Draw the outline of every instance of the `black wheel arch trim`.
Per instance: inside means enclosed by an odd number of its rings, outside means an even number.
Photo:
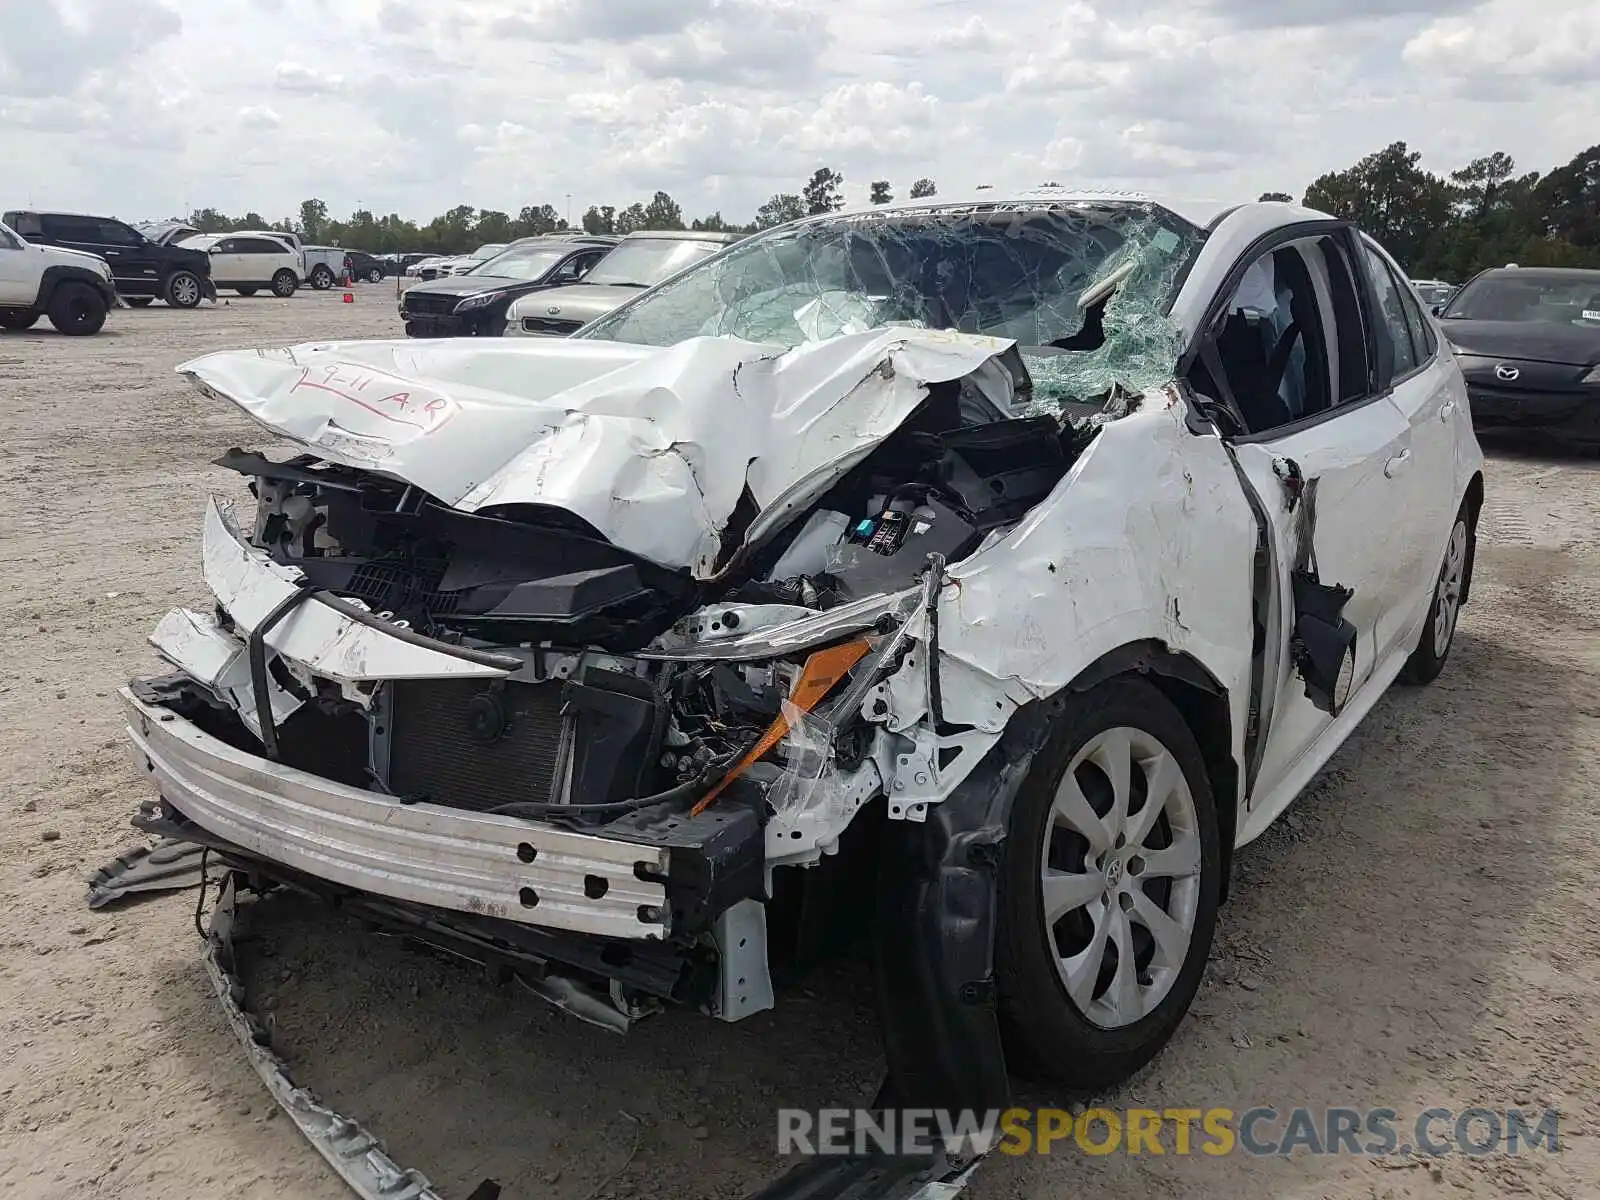
[[[81,283],[92,287],[107,303],[108,308],[116,306],[116,292],[114,286],[103,277],[91,269],[74,265],[59,264],[46,267],[42,275],[35,303],[36,309],[42,313],[48,308],[50,298],[56,288],[65,283]]]

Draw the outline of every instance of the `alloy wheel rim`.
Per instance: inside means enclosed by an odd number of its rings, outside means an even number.
[[[186,277],[182,277],[175,281],[173,289],[175,297],[180,304],[186,304],[197,297],[198,291],[198,285],[192,280]]]
[[[1461,591],[1464,579],[1467,544],[1466,522],[1458,520],[1453,528],[1438,579],[1433,630],[1433,649],[1436,658],[1442,658],[1450,647],[1459,613]]]
[[[1199,906],[1201,861],[1199,822],[1192,790],[1176,758],[1158,738],[1144,730],[1123,726],[1096,733],[1074,756],[1052,799],[1040,867],[1040,896],[1046,939],[1061,982],[1076,1009],[1094,1025],[1108,1029],[1126,1027],[1148,1016],[1169,993],[1190,953]]]

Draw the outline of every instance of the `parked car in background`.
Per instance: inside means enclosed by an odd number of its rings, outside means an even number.
[[[174,244],[192,236],[200,234],[201,230],[181,222],[155,222],[137,224],[135,228],[153,242],[163,245]]]
[[[211,277],[217,286],[231,288],[240,295],[248,297],[261,290],[269,290],[280,298],[292,297],[300,284],[299,267],[300,255],[282,239],[265,235],[229,233],[193,236],[185,240],[183,245],[205,251],[211,259]]]
[[[1483,271],[1464,284],[1441,310],[1441,323],[1466,379],[1474,423],[1481,429],[1518,430],[1586,446],[1600,445],[1600,270],[1506,267]]]
[[[408,337],[499,336],[505,331],[508,309],[518,298],[582,279],[618,243],[616,238],[597,236],[578,238],[537,237],[517,240],[500,253],[466,272],[417,283],[402,292],[399,307]]]
[[[114,218],[32,209],[6,211],[0,220],[28,242],[87,252],[108,262],[117,291],[131,306],[143,307],[160,298],[173,307],[194,308],[202,298],[217,298],[211,279],[209,255],[187,246],[156,243],[128,224]]]
[[[508,317],[507,335],[564,336],[613,309],[638,293],[739,240],[742,235],[693,231],[649,231],[629,234],[582,281],[558,290],[526,297],[513,305]]]
[[[316,245],[305,245],[303,250],[308,266],[307,282],[316,290],[325,290],[352,277],[353,268],[349,252],[341,247]]]
[[[374,283],[380,282],[388,275],[394,273],[387,265],[383,257],[356,250],[346,250],[345,255],[354,279]]]
[[[413,268],[418,264],[433,256],[428,254],[416,252],[386,254],[381,257],[388,275],[407,276],[414,276]]]
[[[69,335],[92,335],[102,329],[109,309],[119,304],[109,264],[103,258],[83,251],[28,242],[0,222],[0,328],[16,331],[29,329],[44,315],[59,332]]]
[[[427,280],[465,272],[488,260],[507,248],[507,243],[483,244],[469,254],[456,256],[442,256],[419,263],[416,274],[419,279]]]
[[[1420,279],[1409,281],[1428,308],[1446,303],[1456,290],[1456,285],[1440,280]]]
[[[1283,815],[1396,680],[1425,684],[1444,670],[1470,586],[1484,478],[1460,369],[1391,256],[1349,223],[1287,203],[1245,204],[1203,225],[1138,195],[1041,191],[811,217],[750,237],[642,292],[571,339],[418,344],[386,340],[206,354],[177,368],[210,398],[230,402],[284,439],[280,456],[232,451],[219,461],[253,483],[254,502],[233,517],[210,501],[201,533],[209,602],[169,612],[150,638],[168,666],[119,693],[134,751],[159,795],[140,828],[204,845],[230,873],[225,895],[282,881],[380,925],[501,966],[569,1011],[619,1032],[671,1004],[738,1021],[773,1005],[772,972],[813,948],[871,945],[886,1032],[887,1104],[1004,1111],[1011,1066],[1101,1095],[1150,1061],[1178,1030],[1202,982],[1235,854]],[[824,1156],[783,1195],[834,1196],[848,1164]],[[878,1162],[860,1196],[934,1195]],[[964,1165],[932,1155],[938,1190]],[[1344,878],[1324,852],[1326,887]]]

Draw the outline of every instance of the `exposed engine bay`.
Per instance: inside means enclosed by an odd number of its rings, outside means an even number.
[[[268,669],[302,705],[277,733],[287,761],[325,777],[449,807],[598,826],[651,809],[683,811],[781,721],[806,670],[806,655],[773,653],[753,662],[696,658],[719,642],[906,593],[911,597],[840,626],[837,636],[863,639],[861,653],[828,682],[835,685],[909,617],[929,564],[956,563],[1020,518],[1059,484],[1085,436],[1056,415],[1010,417],[965,379],[933,384],[910,417],[812,504],[755,544],[724,537],[731,548],[712,579],[699,580],[614,545],[580,518],[553,506],[518,505],[465,513],[383,474],[302,455],[282,462],[234,449],[217,462],[247,476],[258,505],[248,540],[303,576],[305,585],[359,605],[389,625],[440,641],[509,653],[524,665],[496,681],[393,679],[354,695],[274,658]],[[831,739],[838,769],[859,767],[873,739],[860,714],[834,708]],[[895,665],[874,654],[859,668],[879,678]],[[751,781],[772,780],[782,771],[769,761],[748,770]],[[796,738],[787,730],[767,751],[780,762]],[[748,495],[732,521],[755,517]]]

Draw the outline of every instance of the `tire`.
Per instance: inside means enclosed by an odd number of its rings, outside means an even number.
[[[1438,677],[1448,659],[1459,617],[1459,610],[1475,551],[1475,520],[1465,501],[1457,514],[1448,538],[1427,616],[1418,645],[1402,668],[1400,679],[1404,682],[1417,685],[1430,683]]]
[[[293,296],[299,285],[299,281],[293,272],[285,268],[275,273],[271,282],[271,288],[274,295],[280,298],[287,298]]]
[[[14,312],[0,313],[0,328],[15,331],[22,331],[31,328],[38,320],[41,314],[37,312],[21,311],[23,312]]]
[[[1151,683],[1116,678],[1066,698],[1013,806],[1000,868],[996,974],[1002,1028],[1012,1069],[1089,1093],[1117,1084],[1150,1061],[1173,1036],[1198,991],[1214,933],[1221,890],[1222,857],[1213,797],[1199,746],[1177,709]],[[1104,766],[1124,762],[1128,772],[1122,837],[1108,831],[1106,817],[1113,811],[1115,788]],[[1045,878],[1052,878],[1056,920],[1046,924]],[[1118,942],[1132,947],[1132,975],[1124,976]],[[1154,776],[1166,801],[1152,811],[1149,787]],[[1166,948],[1151,931],[1165,917]],[[1080,990],[1077,1000],[1068,992],[1068,978]]]
[[[198,306],[203,294],[203,290],[200,279],[192,272],[185,270],[177,270],[163,280],[162,294],[169,306],[188,309]]]
[[[150,306],[153,302],[154,297],[124,297],[125,301],[129,306],[137,308],[142,308]]]
[[[63,282],[54,288],[50,297],[47,313],[49,321],[60,333],[71,336],[86,336],[96,334],[103,328],[108,310],[107,302],[100,292],[85,283]]]
[[[367,276],[368,282],[376,284],[381,282],[384,277],[383,271],[377,267],[373,267],[368,271]]]
[[[259,289],[255,287],[239,287],[234,289],[239,296],[244,297],[249,297],[254,296]]]
[[[318,265],[311,273],[309,280],[311,287],[316,290],[328,290],[334,282],[333,272],[324,265]]]

